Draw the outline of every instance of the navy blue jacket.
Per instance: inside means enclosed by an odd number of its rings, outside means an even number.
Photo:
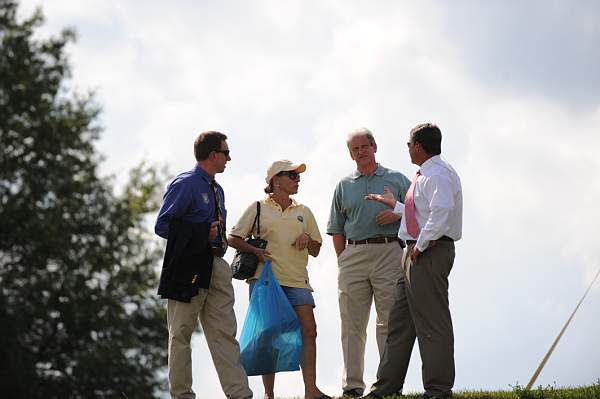
[[[213,260],[213,255],[208,238],[211,223],[195,223],[173,218],[170,222],[169,236],[159,283],[158,293],[161,297],[189,303],[193,296],[197,295],[199,288],[209,288],[212,274]]]

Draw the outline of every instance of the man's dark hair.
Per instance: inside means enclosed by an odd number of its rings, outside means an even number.
[[[441,154],[441,147],[442,135],[438,126],[431,123],[424,123],[418,125],[411,130],[410,134],[411,142],[418,142],[428,155],[437,155]]]
[[[227,139],[227,137],[225,134],[215,131],[207,131],[200,134],[197,138],[194,143],[194,154],[197,161],[201,161],[207,159],[210,153],[221,149],[221,143]]]

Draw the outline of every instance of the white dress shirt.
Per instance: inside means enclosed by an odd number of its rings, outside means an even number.
[[[420,174],[417,179],[414,191],[414,200],[417,223],[420,228],[420,232],[416,240],[416,248],[422,252],[427,248],[431,240],[436,240],[443,236],[447,236],[456,241],[460,239],[462,234],[462,191],[460,178],[450,164],[437,155],[430,158],[421,165]],[[404,240],[415,240],[407,231],[405,217],[402,216],[398,237]],[[404,204],[397,202],[393,211],[397,214],[404,214]]]

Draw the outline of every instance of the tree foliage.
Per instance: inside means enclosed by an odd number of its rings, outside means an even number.
[[[39,39],[34,32],[44,21],[40,10],[24,21],[16,19],[17,5],[15,1],[0,0],[0,393],[5,398],[116,398],[125,393],[129,399],[154,397],[161,388],[159,375],[165,362],[167,335],[162,307],[155,298],[156,271],[159,254],[145,227],[145,214],[157,208],[159,180],[156,170],[143,164],[131,171],[129,182],[121,194],[114,194],[113,181],[99,176],[98,167],[101,160],[94,147],[101,131],[97,121],[99,111],[92,94],[80,95],[70,92],[64,84],[70,73],[65,48],[76,36],[67,29],[57,37]]]

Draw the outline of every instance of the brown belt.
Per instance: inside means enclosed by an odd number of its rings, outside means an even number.
[[[362,240],[348,240],[348,244],[356,245],[363,244],[379,244],[396,242],[400,242],[400,239],[396,236],[386,236],[384,237],[377,237],[369,238]]]

